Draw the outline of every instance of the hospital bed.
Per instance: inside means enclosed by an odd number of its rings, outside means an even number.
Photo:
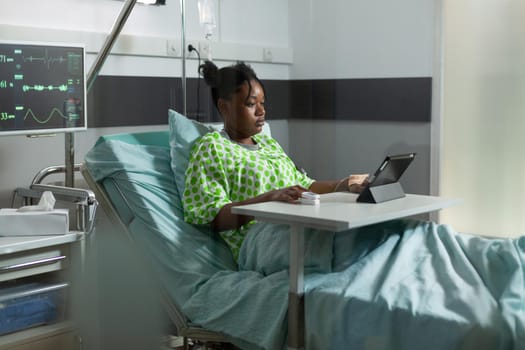
[[[83,163],[79,169],[91,190],[92,189],[99,204],[103,209],[111,225],[112,229],[118,231],[134,245],[133,231],[131,233],[129,227],[135,218],[135,213],[130,208],[129,199],[113,178],[107,178],[101,181],[96,181],[93,177],[88,167]],[[189,341],[202,343],[207,350],[208,344],[225,344],[230,342],[227,336],[223,334],[205,329],[197,325],[192,324],[182,312],[176,302],[163,287],[159,282],[159,289],[162,296],[161,300],[163,308],[166,313],[168,318],[173,324],[176,335],[184,339],[184,348],[187,349],[189,345]],[[159,132],[146,132],[130,134],[121,134],[101,137],[98,143],[112,142],[125,143],[131,146],[149,146],[165,148],[169,148],[167,131]],[[147,256],[142,256],[143,259],[148,260]],[[140,248],[134,251],[138,251],[140,256]]]
[[[336,249],[344,249],[343,240],[352,237],[352,249],[343,260],[327,262],[338,268],[327,267],[326,258],[315,254],[324,247],[312,231],[305,247],[305,301],[306,349],[338,349],[351,347],[355,349],[480,349],[522,349],[525,345],[525,238],[514,240],[492,240],[456,233],[448,226],[405,220],[363,227],[347,235],[334,235]],[[103,136],[86,156],[82,173],[115,226],[119,227],[151,264],[156,273],[166,309],[180,336],[210,342],[229,342],[243,349],[285,349],[288,279],[288,257],[287,242],[285,225],[256,225],[257,234],[249,235],[242,248],[249,250],[239,268],[221,237],[205,228],[189,225],[183,221],[180,195],[191,144],[210,128],[170,111],[170,131],[164,131]]]

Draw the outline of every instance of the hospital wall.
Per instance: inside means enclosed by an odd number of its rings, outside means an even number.
[[[291,67],[291,79],[322,79],[335,82],[340,86],[327,91],[336,95],[338,99],[331,99],[311,118],[291,119],[289,123],[290,135],[290,151],[305,168],[311,170],[312,175],[323,178],[337,178],[353,172],[372,172],[386,154],[417,152],[417,159],[401,181],[407,192],[428,194],[430,190],[430,157],[432,110],[431,102],[434,53],[434,38],[435,0],[369,1],[312,1],[290,0],[290,39],[294,52],[294,61]]]
[[[353,172],[371,172],[386,154],[417,151],[418,157],[403,181],[407,192],[422,193],[429,192],[433,21],[433,1],[402,0],[394,5],[384,0],[363,2],[349,1],[254,0],[246,7],[242,1],[219,1],[219,30],[211,37],[212,55],[221,66],[242,58],[252,64],[269,89],[268,118],[274,134],[296,162],[316,178],[338,178]],[[84,155],[100,135],[139,130],[157,130],[166,128],[166,108],[180,106],[180,89],[177,84],[181,74],[181,60],[166,54],[166,39],[180,39],[179,1],[167,1],[167,5],[160,7],[136,6],[123,30],[122,36],[104,66],[89,98],[88,131],[75,134],[76,162],[82,161]],[[3,3],[0,13],[0,39],[85,42],[88,51],[87,64],[88,69],[123,3],[109,0],[50,0],[45,2],[32,0]],[[8,206],[13,188],[28,185],[36,172],[44,167],[64,163],[64,139],[62,135],[52,137],[31,139],[21,136],[0,137],[0,207]],[[163,86],[165,78],[173,87],[159,103],[144,89],[143,100],[123,99],[121,93],[127,85],[139,88],[148,80],[158,89]],[[189,42],[203,41],[204,34],[198,23],[196,1],[187,1],[186,33]],[[189,80],[188,100],[195,98],[197,60],[193,55],[187,59],[187,73]],[[116,97],[103,101],[95,95],[115,82],[121,83],[123,79],[129,82],[114,91]],[[270,48],[274,54],[273,61],[259,56],[264,48]],[[195,103],[190,101],[188,115],[195,114]],[[353,93],[354,103],[346,103],[348,91]],[[140,115],[131,115],[140,109]],[[378,110],[373,106],[385,106]]]

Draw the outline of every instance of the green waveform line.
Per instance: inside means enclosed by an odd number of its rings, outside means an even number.
[[[44,51],[44,56],[42,57],[28,56],[24,56],[22,57],[24,62],[29,62],[31,63],[36,62],[40,62],[46,65],[48,70],[50,69],[51,64],[57,63],[57,62],[61,64],[62,63],[67,62],[67,59],[61,56],[57,57],[50,57],[46,48]]]
[[[46,86],[37,84],[32,86],[28,85],[23,85],[22,90],[25,92],[32,90],[41,92],[42,91],[46,90],[50,91],[57,90],[64,92],[67,91],[67,85],[64,84],[56,86],[50,85]]]
[[[35,121],[40,124],[44,124],[47,123],[53,116],[55,112],[57,114],[64,119],[68,119],[67,117],[63,115],[61,111],[57,108],[55,108],[57,107],[53,108],[47,118],[43,120],[41,120],[35,116],[35,115],[31,109],[27,109],[26,114],[25,113],[23,120],[24,118],[24,122],[30,114],[33,119]]]

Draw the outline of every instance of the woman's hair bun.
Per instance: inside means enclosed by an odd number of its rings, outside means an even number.
[[[199,67],[199,71],[208,85],[213,88],[218,86],[218,74],[219,70],[217,66],[212,62],[207,60],[202,64]]]
[[[237,62],[236,64],[224,67],[219,69],[213,62],[207,60],[199,66],[199,74],[202,75],[207,84],[210,86],[212,98],[215,105],[217,108],[219,99],[229,99],[231,95],[239,91],[242,84],[247,83],[249,87],[249,94],[251,91],[252,86],[251,81],[255,81],[260,84],[264,92],[264,87],[261,81],[257,77],[255,73],[251,67],[243,62]]]

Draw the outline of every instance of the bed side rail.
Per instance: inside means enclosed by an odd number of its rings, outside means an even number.
[[[26,188],[15,188],[13,197],[12,204],[14,208],[15,198],[22,198],[24,205],[29,205],[33,204],[39,200],[45,191],[50,191],[58,202],[67,204],[67,206],[72,205],[75,212],[75,219],[72,223],[73,227],[69,228],[74,230],[83,232],[87,234],[93,231],[95,217],[98,204],[94,192],[88,189],[73,188],[55,185],[41,184],[33,184]]]

